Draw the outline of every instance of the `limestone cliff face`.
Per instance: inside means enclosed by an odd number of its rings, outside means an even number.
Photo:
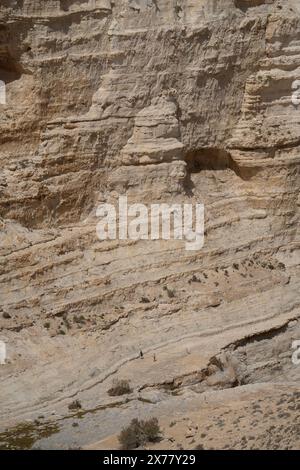
[[[216,151],[233,148],[232,156],[243,173],[243,167],[264,165],[276,147],[295,147],[299,128],[299,112],[291,103],[291,84],[298,76],[299,7],[296,2],[251,1],[215,0],[158,1],[139,0],[111,2],[107,0],[65,1],[28,1],[3,2],[1,10],[1,76],[7,83],[7,106],[0,109],[2,141],[1,154],[2,188],[0,202],[1,216],[17,220],[29,227],[43,227],[77,220],[87,215],[97,198],[97,192],[106,190],[107,170],[120,164],[120,153],[132,136],[135,119],[165,92],[175,91],[179,133],[178,144],[182,146],[182,160],[206,150]],[[282,150],[277,151],[275,165],[279,163]]]
[[[81,398],[95,408],[97,392],[107,385],[110,375],[124,369],[139,390],[148,384],[160,384],[193,373],[196,366],[206,371],[192,378],[205,390],[210,385],[206,378],[209,361],[223,349],[256,334],[279,328],[299,317],[300,258],[299,231],[300,107],[292,99],[294,82],[300,79],[300,1],[294,0],[0,0],[0,79],[6,83],[6,104],[0,106],[0,332],[12,346],[6,372],[3,422],[13,422],[41,408],[63,407],[66,398],[81,392]],[[179,242],[100,242],[95,235],[95,208],[99,202],[115,200],[121,193],[138,202],[204,202],[206,207],[206,237],[204,250],[189,255]],[[140,348],[148,352],[164,350],[164,364],[158,363],[156,373],[144,365],[138,380],[129,367]],[[266,365],[249,374],[252,380],[271,381]],[[202,351],[199,363],[182,359],[187,347]],[[27,402],[25,407],[17,385],[21,375]],[[107,433],[117,431],[107,417]],[[53,371],[62,368],[65,374],[53,377]],[[177,371],[169,369],[170,359]],[[78,379],[78,363],[82,372]]]

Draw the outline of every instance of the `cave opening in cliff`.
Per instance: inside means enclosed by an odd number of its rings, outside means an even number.
[[[217,148],[201,148],[203,149],[192,150],[187,154],[185,159],[187,163],[189,173],[198,173],[202,171],[209,170],[216,171],[225,170],[229,169],[237,173],[237,169],[236,165],[231,156],[230,153],[223,149]]]
[[[11,55],[7,50],[1,51],[1,48],[0,51],[0,79],[4,81],[6,82],[4,83],[9,83],[19,79],[21,76],[23,72],[22,68],[18,63]]]
[[[12,52],[9,45],[9,35],[6,26],[0,24],[0,79],[6,83],[8,83],[19,79],[23,72],[21,65],[18,62],[13,56]]]
[[[20,79],[21,75],[22,75],[21,70],[14,66],[14,64],[9,62],[10,61],[4,61],[0,59],[0,80],[4,81],[6,84]]]

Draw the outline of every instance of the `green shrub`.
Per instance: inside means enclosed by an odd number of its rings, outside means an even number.
[[[119,441],[121,445],[124,450],[134,449],[146,444],[148,442],[156,442],[159,440],[161,432],[157,418],[152,418],[146,421],[135,419],[133,419],[128,427],[123,429],[118,437]]]
[[[158,420],[157,418],[152,418],[147,421],[143,421],[142,423],[142,427],[145,434],[149,442],[155,442],[158,440],[160,433],[160,429],[159,425]]]
[[[141,431],[140,427],[139,422],[137,419],[133,419],[128,427],[123,429],[118,437],[119,441],[121,445],[124,450],[130,449],[134,449],[138,447],[144,443],[144,436],[141,435]]]
[[[118,380],[114,381],[113,386],[108,390],[108,394],[111,396],[119,396],[127,394],[132,393],[132,389],[131,388],[128,380],[122,379],[123,380]]]
[[[82,325],[86,323],[86,321],[83,315],[77,316],[78,315],[74,315],[74,322],[78,324],[81,324]]]
[[[71,410],[78,410],[82,408],[82,406],[79,400],[76,400],[74,401],[68,405],[68,409]]]

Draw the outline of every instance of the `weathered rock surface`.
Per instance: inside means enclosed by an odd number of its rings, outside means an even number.
[[[0,8],[0,79],[6,83],[6,105],[0,105],[0,340],[7,342],[8,362],[0,368],[1,406],[0,447],[17,447],[15,437],[33,431],[23,423],[43,416],[35,426],[37,446],[44,448],[85,446],[102,440],[97,446],[118,444],[103,440],[114,435],[134,417],[154,415],[162,418],[165,436],[162,447],[181,445],[192,449],[199,445],[212,448],[299,448],[299,389],[300,367],[292,363],[292,342],[299,339],[300,241],[299,235],[300,107],[293,103],[293,83],[300,78],[300,8],[298,0],[85,0],[2,0]],[[204,249],[188,253],[181,241],[98,241],[95,210],[99,202],[114,202],[121,193],[138,202],[202,202],[206,208],[206,236]],[[115,376],[131,379],[133,394],[112,399],[107,393]],[[82,404],[82,418],[76,427],[71,427],[79,413],[72,413],[67,406],[77,398]],[[252,418],[254,401],[258,401],[264,418],[258,426]],[[180,423],[170,430],[172,419]],[[209,432],[201,428],[213,424]],[[145,360],[138,357],[142,348]],[[210,423],[212,412],[217,422]]]

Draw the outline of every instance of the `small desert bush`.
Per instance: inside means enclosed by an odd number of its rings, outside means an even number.
[[[147,438],[147,441],[151,442],[155,442],[159,439],[160,431],[159,423],[157,418],[152,418],[146,421],[142,421],[142,428]]]
[[[168,288],[170,287],[164,286],[163,288],[166,292],[168,296],[170,299],[175,297],[175,290],[173,289]]]
[[[82,406],[79,400],[76,400],[74,401],[68,405],[68,409],[71,410],[78,410],[82,408]]]
[[[198,444],[195,448],[195,450],[204,450],[204,448],[202,444]]]
[[[82,315],[79,316],[75,315],[74,316],[74,322],[80,325],[82,325],[86,323],[85,317]]]
[[[122,379],[123,380],[118,380],[114,381],[113,386],[108,390],[108,394],[111,396],[119,396],[127,394],[132,393],[132,389],[131,388],[128,380]]]
[[[128,427],[123,429],[118,437],[119,441],[121,445],[124,450],[134,449],[146,444],[148,442],[156,442],[159,440],[161,432],[157,418],[152,418],[146,421],[135,419],[133,419]]]

